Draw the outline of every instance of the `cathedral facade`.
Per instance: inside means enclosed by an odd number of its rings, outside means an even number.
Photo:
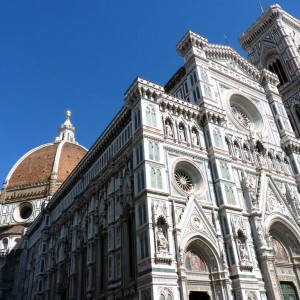
[[[178,44],[177,51],[184,59],[184,64],[164,87],[138,77],[125,93],[125,104],[68,178],[48,202],[23,236],[16,253],[10,252],[6,261],[17,261],[18,273],[13,273],[12,288],[6,292],[7,299],[111,299],[175,300],[220,299],[300,299],[300,142],[300,22],[274,4],[240,37],[240,42],[249,57],[249,62],[230,47],[208,43],[207,39],[189,30]]]

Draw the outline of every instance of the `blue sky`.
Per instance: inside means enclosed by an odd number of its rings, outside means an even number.
[[[189,29],[203,35],[212,43],[224,44],[224,34],[226,34],[228,44],[245,56],[237,42],[238,36],[255,21],[261,13],[257,0],[208,1],[194,0],[177,1],[163,0],[144,1],[106,0],[14,0],[0,0],[0,98],[1,104],[0,125],[2,136],[0,150],[0,181],[3,182],[9,171],[17,160],[28,151],[42,144],[54,141],[59,125],[65,121],[65,111],[69,108],[72,112],[71,120],[76,129],[76,137],[78,142],[88,148],[91,146],[124,103],[123,94],[137,76],[142,77],[163,85],[182,64],[183,60],[176,52],[176,44]],[[300,0],[286,0],[277,2],[282,8],[300,19]],[[261,4],[265,8],[274,2],[261,0]]]

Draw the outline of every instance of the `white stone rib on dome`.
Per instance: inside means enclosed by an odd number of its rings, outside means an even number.
[[[9,182],[9,180],[16,169],[25,158],[34,152],[45,147],[53,145],[53,143],[47,143],[32,149],[22,156],[14,165],[8,174],[5,180],[5,183]]]

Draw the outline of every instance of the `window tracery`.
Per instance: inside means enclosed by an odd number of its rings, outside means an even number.
[[[162,189],[162,178],[161,171],[162,170],[158,169],[152,167],[150,172],[151,180],[151,187],[154,188],[158,189]]]
[[[200,196],[205,190],[206,186],[205,182],[203,179],[203,175],[201,171],[196,164],[191,161],[183,158],[179,158],[174,161],[172,169],[172,181],[174,186],[179,193],[186,196],[190,194],[190,193],[194,193],[196,196]]]
[[[158,144],[153,142],[149,142],[148,146],[149,148],[148,147],[149,153],[149,159],[152,160],[158,161],[160,160],[159,151],[159,146]]]
[[[226,103],[226,107],[228,115],[231,120],[233,125],[242,131],[246,131],[255,132],[264,130],[265,128],[262,115],[259,110],[254,101],[245,96],[239,92],[229,92],[229,94]]]
[[[174,175],[175,177],[175,179],[180,188],[186,192],[190,192],[193,188],[194,186],[193,182],[191,178],[184,170],[180,169],[176,171]]]
[[[146,122],[148,125],[156,127],[157,126],[156,117],[156,113],[155,108],[151,106],[147,106],[146,109]]]
[[[240,107],[234,104],[232,104],[230,105],[233,115],[240,124],[247,129],[250,130],[251,126],[251,122],[246,112]]]
[[[274,57],[269,60],[269,65],[268,67],[270,71],[278,76],[280,84],[278,85],[282,85],[288,81],[285,71],[279,59],[280,58]]]

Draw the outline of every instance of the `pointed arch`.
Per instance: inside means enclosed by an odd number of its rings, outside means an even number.
[[[189,252],[193,252],[194,254],[199,256],[205,265],[205,268],[206,272],[215,272],[220,271],[220,256],[219,256],[217,251],[210,241],[208,241],[205,237],[198,235],[196,235],[188,240],[186,243],[186,246],[184,250],[184,262],[186,259],[188,251]]]

